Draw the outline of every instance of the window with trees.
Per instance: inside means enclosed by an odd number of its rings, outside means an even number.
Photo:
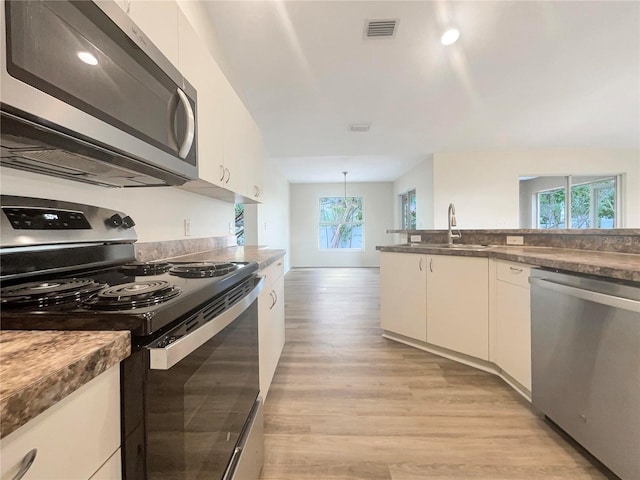
[[[362,197],[320,197],[320,206],[319,243],[321,249],[357,249],[362,250],[364,245],[364,238],[363,204]]]
[[[617,185],[616,177],[600,178],[590,181],[580,181],[578,177],[574,183],[569,176],[568,186],[537,192],[536,196],[537,212],[537,228],[614,228],[618,226],[616,211]],[[570,217],[570,222],[565,221]]]
[[[235,204],[235,233],[237,241],[237,245],[242,247],[245,243],[245,239],[244,218],[244,204]]]
[[[401,195],[401,208],[402,228],[405,230],[416,230],[416,190],[412,190],[408,192]]]

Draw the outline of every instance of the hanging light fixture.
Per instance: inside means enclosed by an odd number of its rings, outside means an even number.
[[[347,202],[347,181],[346,179],[348,171],[343,171],[344,181],[344,203],[346,208]]]

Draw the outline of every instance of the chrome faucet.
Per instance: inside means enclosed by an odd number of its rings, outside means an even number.
[[[457,224],[455,214],[455,207],[453,203],[450,203],[448,209],[448,224],[447,241],[449,245],[453,245],[453,240],[461,238],[461,234],[460,230],[456,228],[457,232],[453,234],[452,227],[457,227]]]

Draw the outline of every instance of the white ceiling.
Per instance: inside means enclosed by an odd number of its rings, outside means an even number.
[[[567,147],[640,148],[640,3],[607,1],[484,1],[446,2],[422,1],[246,1],[208,1],[208,8],[237,89],[262,131],[268,155],[277,159],[290,182],[341,182],[343,170],[349,171],[349,181],[391,181],[434,152],[480,149]],[[397,35],[390,39],[363,39],[365,19],[399,19]],[[460,41],[449,47],[441,46],[439,36],[448,24],[455,24],[461,31]],[[370,132],[348,132],[349,123],[371,123]]]

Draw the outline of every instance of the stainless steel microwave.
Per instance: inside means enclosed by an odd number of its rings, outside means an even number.
[[[197,155],[196,90],[145,36],[114,1],[7,1],[2,1],[0,29],[1,45],[0,111],[1,147],[0,163],[4,166],[106,186],[135,186],[180,185],[197,177],[198,167]]]

